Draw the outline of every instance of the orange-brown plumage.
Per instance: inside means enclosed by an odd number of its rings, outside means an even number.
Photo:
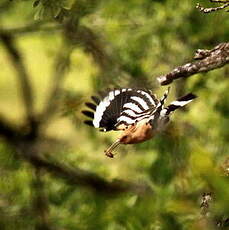
[[[105,149],[105,154],[109,157],[113,158],[114,156],[115,155],[111,152],[120,144],[134,144],[143,142],[152,138],[154,134],[155,131],[152,126],[147,120],[148,119],[144,119],[134,124],[129,126],[124,130],[123,131],[119,138],[106,150]]]
[[[123,132],[119,137],[120,143],[125,144],[133,144],[143,142],[152,138],[153,136],[153,130],[152,126],[148,123],[146,119],[143,119],[135,124],[131,125],[125,130]]]

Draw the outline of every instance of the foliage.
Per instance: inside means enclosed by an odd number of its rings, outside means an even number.
[[[108,181],[115,179],[122,179],[128,181],[145,182],[152,188],[152,192],[141,195],[129,192],[113,196],[67,182],[45,171],[40,171],[17,154],[15,148],[2,137],[0,145],[0,228],[8,230],[18,229],[106,229],[110,230],[123,229],[133,230],[138,229],[196,229],[215,229],[215,220],[228,218],[229,208],[228,167],[229,136],[228,101],[229,95],[228,66],[173,83],[171,99],[191,91],[198,95],[198,99],[190,104],[186,109],[175,114],[168,129],[150,141],[134,146],[123,146],[118,149],[119,154],[113,159],[107,159],[102,152],[116,137],[116,133],[100,133],[82,123],[83,117],[80,112],[90,95],[103,88],[132,86],[152,88],[160,96],[166,88],[157,86],[156,77],[191,59],[196,49],[200,48],[209,49],[221,42],[225,42],[229,35],[229,24],[228,15],[223,10],[206,16],[194,8],[197,1],[165,0],[161,1],[143,0],[64,0],[8,1],[0,2],[0,32],[4,31],[14,36],[16,46],[21,53],[22,60],[25,66],[33,89],[35,114],[41,115],[43,110],[47,109],[44,118],[47,122],[41,130],[42,136],[36,145],[41,156],[74,169],[78,167],[100,176]],[[16,126],[22,124],[26,113],[21,96],[20,84],[7,51],[1,42],[0,51],[0,99],[1,113]],[[209,218],[201,215],[200,200],[203,192],[210,192],[214,193]],[[56,83],[60,83],[60,88],[55,89]],[[53,89],[58,93],[50,96]],[[36,199],[45,205],[39,206]],[[44,222],[43,228],[37,222]],[[53,109],[57,113],[51,116]]]

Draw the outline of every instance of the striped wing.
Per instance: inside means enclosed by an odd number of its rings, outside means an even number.
[[[141,119],[145,116],[147,116],[150,112],[156,108],[158,101],[154,95],[150,91],[146,90],[138,89],[124,88],[126,89],[116,89],[109,92],[102,100],[97,97],[92,97],[93,103],[86,103],[87,107],[89,107],[93,111],[82,111],[85,115],[93,119],[85,121],[86,124],[93,126],[97,128],[101,128],[105,131],[114,130],[118,130],[121,125],[127,126],[133,124],[137,120]]]

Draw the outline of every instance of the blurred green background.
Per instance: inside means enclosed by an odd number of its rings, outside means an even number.
[[[40,130],[38,153],[44,158],[70,168],[79,168],[94,173],[109,182],[117,179],[147,184],[153,191],[141,194],[126,192],[114,196],[70,183],[50,174],[45,169],[37,174],[33,166],[15,153],[15,148],[2,137],[0,144],[0,229],[12,230],[17,229],[58,229],[62,230],[89,229],[123,230],[148,229],[156,230],[163,229],[173,230],[186,229],[215,229],[214,219],[228,217],[229,211],[228,155],[229,147],[229,95],[228,66],[206,73],[197,75],[171,83],[172,91],[169,101],[188,92],[193,92],[199,97],[183,110],[176,111],[167,130],[150,141],[136,145],[122,146],[117,150],[118,154],[113,160],[105,157],[103,152],[115,139],[119,133],[102,133],[83,124],[84,118],[80,111],[84,108],[84,103],[99,90],[115,87],[143,87],[151,89],[160,96],[168,87],[160,87],[156,80],[159,75],[167,73],[177,66],[191,61],[196,48],[210,49],[229,38],[229,26],[228,13],[221,11],[205,15],[194,8],[197,2],[207,7],[213,7],[209,1],[169,0],[64,0],[16,1],[0,0],[0,32],[5,31],[13,36],[15,45],[20,53],[31,83],[34,100],[34,109],[36,114],[41,115],[49,102],[49,94],[58,82],[60,88],[53,100],[55,113]],[[0,42],[0,114],[7,118],[16,128],[26,123],[26,114],[21,96],[20,82],[17,77],[17,73],[4,46]],[[210,209],[211,217],[204,217],[201,213],[201,197],[204,192],[211,192],[214,196]],[[41,197],[45,197],[45,208],[36,210],[35,200],[39,193]]]

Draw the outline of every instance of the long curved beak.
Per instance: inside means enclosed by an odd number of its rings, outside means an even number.
[[[113,156],[115,155],[111,152],[121,143],[120,140],[121,139],[117,139],[108,149],[104,151],[106,156],[107,156],[111,158],[115,157]]]

